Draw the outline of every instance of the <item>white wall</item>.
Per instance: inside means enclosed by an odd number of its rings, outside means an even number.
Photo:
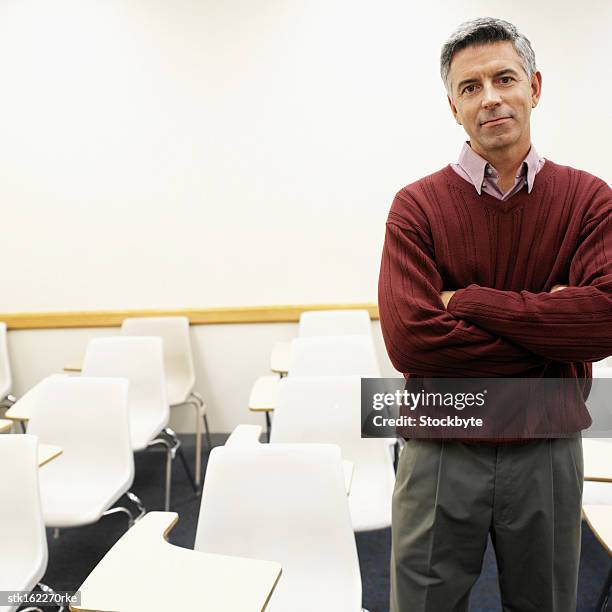
[[[183,307],[375,301],[384,223],[392,197],[400,187],[455,160],[465,135],[452,121],[438,73],[440,44],[461,20],[489,13],[515,22],[533,42],[544,83],[543,98],[533,117],[533,140],[541,154],[610,179],[609,144],[604,134],[611,95],[608,60],[612,53],[609,31],[612,4],[604,0],[587,2],[480,0],[435,2],[319,0],[218,0],[0,0],[0,201],[2,209],[2,252],[0,312],[16,311]],[[293,336],[295,325],[204,325],[193,329],[199,386],[209,397],[213,430],[226,431],[249,416],[244,407],[253,378],[267,372],[269,351],[274,341]],[[10,338],[17,393],[82,354],[87,338],[114,330],[11,331]]]
[[[374,301],[384,222],[393,195],[401,186],[448,163],[457,156],[464,134],[452,121],[438,74],[438,53],[443,40],[462,19],[490,13],[515,21],[532,40],[544,79],[544,96],[534,118],[534,141],[542,155],[610,177],[608,142],[601,137],[609,111],[610,3],[602,0],[588,2],[475,0],[464,2],[365,2],[342,0],[239,0],[219,2],[195,0],[0,0],[0,195],[5,263],[2,269],[1,311],[86,309]]]

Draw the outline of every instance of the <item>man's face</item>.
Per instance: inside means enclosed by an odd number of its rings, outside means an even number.
[[[497,153],[511,149],[515,146],[528,148],[530,141],[530,111],[538,102],[541,90],[541,76],[538,71],[530,80],[512,43],[507,41],[488,44],[468,47],[454,54],[451,64],[448,79],[450,107],[457,122],[462,125],[469,136],[472,148],[480,154]]]

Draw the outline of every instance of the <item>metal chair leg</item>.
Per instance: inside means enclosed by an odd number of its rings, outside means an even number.
[[[165,484],[164,505],[165,511],[169,511],[170,507],[171,486],[172,464],[177,449],[181,442],[175,438],[176,443],[172,445],[169,440],[163,437],[159,437],[149,443],[148,448],[158,444],[165,446],[166,450],[166,467],[165,472],[166,480]],[[172,432],[174,434],[169,428],[165,428],[162,433]]]
[[[210,431],[209,427],[206,412],[203,416],[203,420],[204,422],[207,441],[208,447],[209,447],[209,451],[212,450],[212,444]]]
[[[52,588],[45,584],[41,582],[40,581],[37,585],[37,586],[43,593],[47,593],[52,595],[56,593],[55,592]],[[58,609],[58,612],[64,612],[65,608],[62,604]]]
[[[265,412],[266,426],[266,434],[268,444],[270,442],[271,426],[271,421],[270,416],[268,411]]]
[[[191,473],[186,459],[183,451],[181,447],[178,447],[177,450],[178,455],[183,465],[191,485],[195,493],[200,493],[200,487],[196,483]]]
[[[117,506],[112,508],[111,508],[103,513],[102,516],[109,516],[114,514],[121,513],[126,514],[128,518],[128,530],[134,525],[134,517],[131,511],[127,508],[123,506]]]
[[[192,393],[183,405],[189,405],[193,406],[195,413],[195,460],[194,464],[195,480],[196,485],[199,491],[201,479],[202,435],[202,410],[204,406],[203,400],[201,398],[198,394]]]
[[[106,516],[118,513],[125,513],[128,517],[128,530],[146,514],[146,510],[139,497],[130,491],[127,491],[125,495],[137,508],[139,513],[136,517],[129,508],[122,506],[116,506],[104,512],[102,516]]]
[[[172,466],[173,454],[172,449],[168,443],[166,455],[166,476],[164,506],[165,511],[170,511],[171,487]]]
[[[199,488],[201,481],[201,467],[202,445],[202,428],[201,409],[201,405],[197,403],[193,403],[196,415],[195,450],[195,485]]]
[[[181,458],[183,466],[186,472],[188,478],[193,487],[195,492],[199,492],[199,488],[196,486],[194,478],[187,463],[182,450],[181,446],[182,446],[181,442],[175,432],[171,428],[167,427],[163,429],[163,433],[169,437],[173,445],[173,460],[177,452]]]

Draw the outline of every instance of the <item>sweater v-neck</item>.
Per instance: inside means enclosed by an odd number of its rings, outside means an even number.
[[[525,187],[504,201],[500,200],[489,194],[484,192],[478,193],[473,185],[455,172],[450,164],[443,168],[442,172],[446,178],[450,187],[458,189],[467,197],[468,201],[472,201],[476,204],[481,204],[493,209],[497,212],[507,213],[519,207],[523,206],[530,201],[538,200],[546,185],[552,177],[556,175],[559,169],[558,165],[546,159],[544,165],[537,175],[535,179],[532,191],[528,193]]]

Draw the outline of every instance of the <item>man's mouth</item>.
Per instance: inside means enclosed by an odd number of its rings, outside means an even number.
[[[501,125],[505,123],[511,119],[512,118],[507,116],[505,117],[501,117],[489,120],[482,123],[481,126],[493,127],[499,125]]]

